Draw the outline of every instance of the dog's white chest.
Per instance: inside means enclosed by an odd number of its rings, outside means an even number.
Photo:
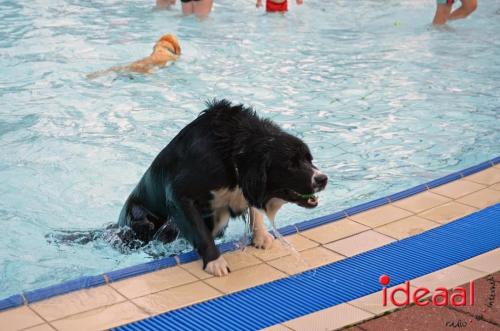
[[[226,189],[221,189],[210,192],[213,194],[213,199],[211,203],[214,214],[214,228],[212,232],[214,236],[218,234],[227,224],[230,218],[231,212],[235,214],[240,214],[244,212],[248,207],[248,203],[243,194],[241,188],[237,187],[232,190]]]

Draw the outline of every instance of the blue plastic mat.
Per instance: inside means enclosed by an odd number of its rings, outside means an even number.
[[[500,247],[500,203],[458,220],[420,234],[304,273],[191,306],[173,311],[117,328],[117,330],[257,330],[280,323],[376,292],[380,290],[379,275],[386,274],[391,277],[390,287],[452,265],[486,252]]]

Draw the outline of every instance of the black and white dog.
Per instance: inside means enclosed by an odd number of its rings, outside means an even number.
[[[128,198],[120,214],[119,225],[130,227],[136,238],[146,243],[153,239],[169,242],[181,236],[189,240],[202,257],[205,271],[216,276],[226,275],[230,270],[214,243],[214,238],[223,234],[229,219],[249,212],[253,235],[253,244],[260,248],[270,248],[273,239],[264,226],[262,212],[273,220],[278,209],[288,201],[306,208],[315,208],[319,202],[314,194],[324,189],[328,178],[313,165],[310,151],[303,141],[285,132],[269,120],[259,118],[252,109],[221,100],[208,104],[208,108],[182,130],[158,155]]]

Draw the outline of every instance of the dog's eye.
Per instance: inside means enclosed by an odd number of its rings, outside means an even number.
[[[301,163],[298,157],[293,157],[295,158],[290,159],[287,164],[288,168],[299,168]]]

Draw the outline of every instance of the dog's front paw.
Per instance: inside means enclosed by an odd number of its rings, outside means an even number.
[[[257,248],[267,249],[271,248],[274,238],[269,232],[265,231],[255,231],[254,234],[253,241],[253,245]]]
[[[225,259],[221,256],[218,258],[208,263],[207,264],[204,270],[208,273],[215,276],[219,277],[227,275],[230,271],[230,270]]]

